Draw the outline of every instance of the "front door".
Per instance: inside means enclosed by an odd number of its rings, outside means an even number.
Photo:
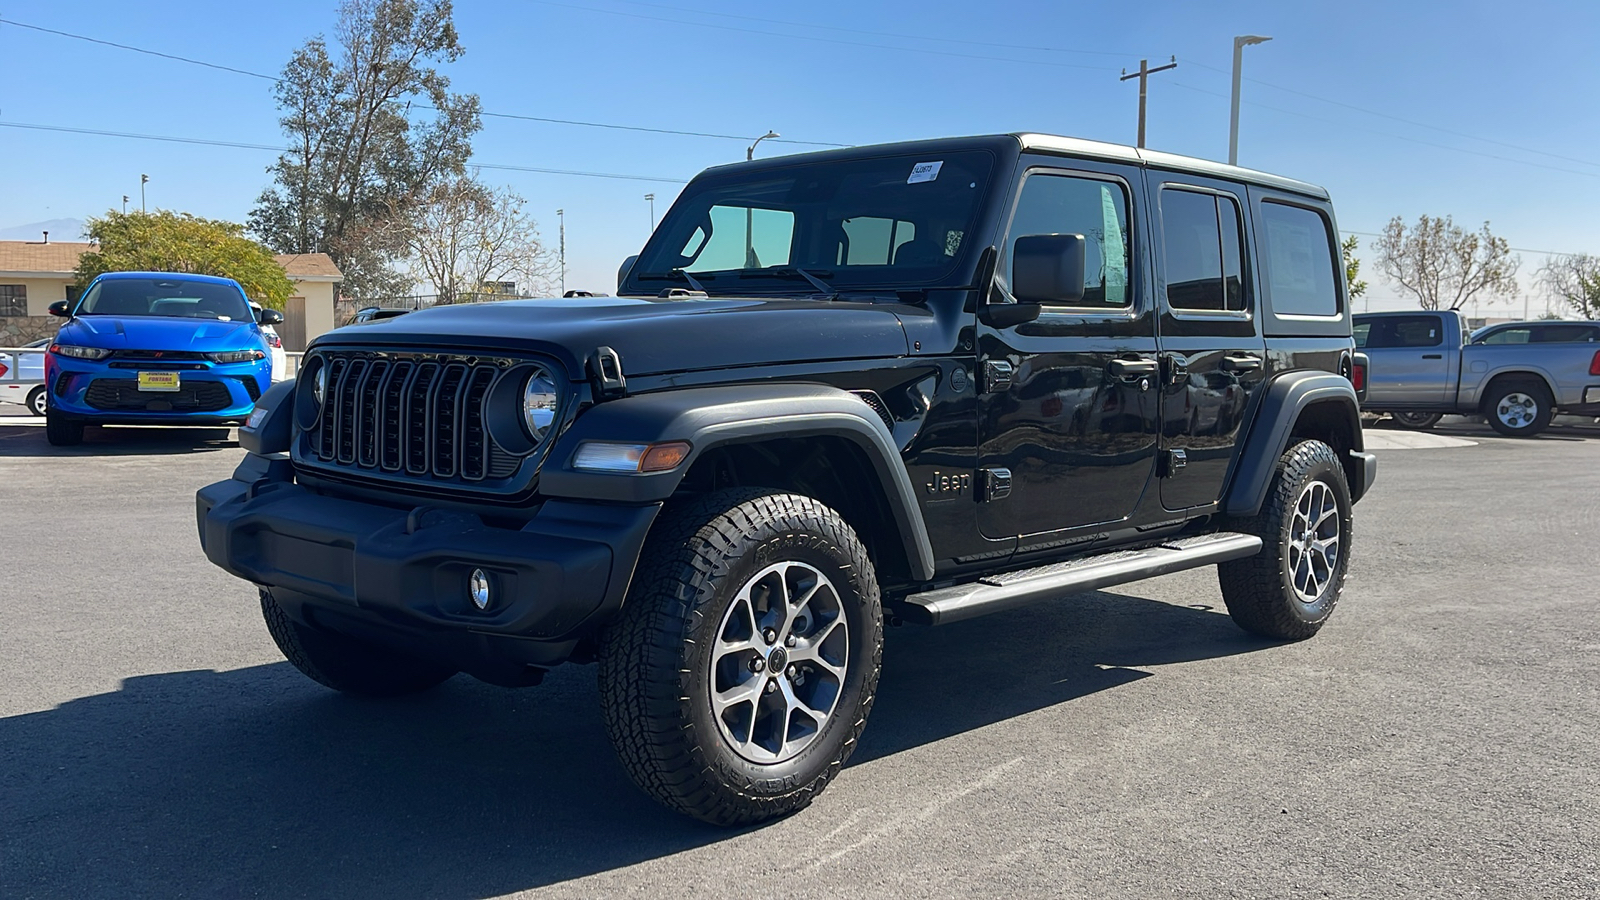
[[[1257,315],[1244,214],[1244,188],[1206,179],[1171,180],[1152,172],[1151,181],[1159,216],[1161,305],[1160,340],[1162,366],[1160,492],[1164,509],[1185,510],[1218,501],[1239,439],[1251,397],[1266,381],[1265,344]]]
[[[1071,307],[1047,307],[1038,320],[1007,328],[979,327],[980,496],[989,496],[979,510],[980,532],[990,539],[1022,537],[1019,549],[1073,537],[1062,531],[1120,521],[1131,515],[1152,473],[1156,446],[1157,370],[1154,316],[1144,288],[1146,275],[1135,262],[1142,235],[1134,224],[1141,173],[1133,167],[1074,163],[1072,171],[1047,166],[1029,170],[1022,182],[1002,247],[997,289],[1005,292],[1016,239],[1036,234],[1079,234],[1085,242],[1085,296]]]

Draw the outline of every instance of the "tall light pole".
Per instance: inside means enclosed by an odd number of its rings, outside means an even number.
[[[147,174],[141,174],[141,212],[143,213],[147,212],[145,200],[145,186],[148,182],[149,178]]]
[[[753,208],[747,206],[746,249],[745,268],[759,268],[759,261],[756,257],[753,250]],[[756,139],[747,150],[747,161],[753,160],[754,151],[762,140],[781,137],[778,133],[769,129],[767,133]]]
[[[126,214],[127,210],[127,205],[129,201],[129,195],[123,195],[122,197],[123,213]]]
[[[1137,137],[1137,148],[1145,148],[1147,83],[1149,75],[1178,67],[1174,56],[1168,64],[1154,68],[1148,68],[1148,60],[1141,59],[1139,71],[1133,74],[1128,74],[1125,68],[1119,80],[1124,81],[1137,77],[1139,81],[1139,95]]]
[[[560,294],[565,295],[565,253],[564,230],[564,209],[558,209],[557,211],[559,226],[559,266]]]
[[[653,208],[653,204],[655,197],[655,193],[648,193],[643,196],[649,203],[651,230],[652,234],[655,227],[655,218]]]
[[[1271,37],[1253,35],[1235,36],[1233,44],[1232,90],[1228,164],[1237,166],[1237,150],[1240,104],[1242,53],[1244,47],[1271,41]]]

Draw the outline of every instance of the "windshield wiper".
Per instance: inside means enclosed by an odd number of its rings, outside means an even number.
[[[755,277],[803,278],[819,291],[831,298],[837,296],[838,292],[815,274],[799,267],[776,267],[758,270],[742,270],[740,278]],[[832,272],[824,271],[820,273],[832,276]]]
[[[674,268],[665,273],[646,273],[636,276],[640,281],[647,280],[669,280],[675,278],[683,280],[694,290],[704,293],[709,293],[701,282],[684,269],[680,268]]]

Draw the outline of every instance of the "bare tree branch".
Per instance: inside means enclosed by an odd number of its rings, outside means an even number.
[[[1522,260],[1511,253],[1507,241],[1493,235],[1487,221],[1477,233],[1468,232],[1453,223],[1452,217],[1435,218],[1423,214],[1411,229],[1398,217],[1392,218],[1372,247],[1376,255],[1375,266],[1382,277],[1418,299],[1423,309],[1459,308],[1481,293],[1496,295],[1496,299],[1512,299],[1518,294],[1517,272]]]

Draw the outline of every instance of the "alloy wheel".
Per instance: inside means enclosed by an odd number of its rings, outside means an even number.
[[[1316,603],[1336,571],[1341,550],[1339,506],[1334,492],[1328,484],[1320,480],[1309,483],[1302,492],[1296,503],[1290,526],[1288,561],[1292,585],[1298,598],[1307,605]]]
[[[1510,428],[1517,429],[1528,427],[1535,422],[1539,414],[1538,402],[1527,393],[1516,391],[1504,395],[1497,403],[1495,413],[1500,422]]]

